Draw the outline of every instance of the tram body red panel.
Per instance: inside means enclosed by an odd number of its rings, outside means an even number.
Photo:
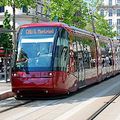
[[[59,92],[57,93],[62,94],[64,94],[68,92],[73,91],[71,88],[74,88],[74,84],[75,84],[77,80],[76,81],[76,77],[74,77],[74,76],[69,74],[66,72],[59,71],[61,72],[54,71],[53,74],[54,72],[53,81],[54,87],[53,88],[55,93]]]
[[[24,91],[37,89],[38,90],[41,88],[46,89],[44,88],[53,89],[53,82],[52,77],[48,76],[49,73],[47,72],[48,73],[44,72],[40,73],[41,72],[31,72],[28,74],[27,74],[24,72],[15,72],[17,73],[13,73],[12,76],[12,86],[13,86],[12,88],[15,93],[18,91],[16,90]]]
[[[22,91],[22,92],[24,91],[31,90],[35,91],[33,90],[48,90],[50,94],[51,93],[57,93],[55,94],[59,93],[63,94],[68,92],[69,88],[72,88],[76,80],[73,76],[69,77],[68,78],[68,74],[65,72],[31,72],[28,74],[27,74],[24,72],[15,72],[17,73],[13,73],[12,78],[12,86],[13,92],[17,93],[17,91]]]
[[[97,82],[97,74],[96,76],[89,79],[86,79],[86,85],[89,85],[94,83]]]

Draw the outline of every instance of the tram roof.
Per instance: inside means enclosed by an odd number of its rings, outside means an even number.
[[[53,27],[63,27],[69,30],[69,31],[73,31],[73,32],[85,34],[89,36],[93,35],[94,33],[81,29],[73,26],[70,26],[64,23],[60,22],[39,22],[41,23],[37,23],[25,24],[19,27],[21,28],[34,27],[45,27],[43,26],[48,27],[46,26]],[[95,35],[99,37],[98,38],[105,42],[106,41],[107,43],[109,39],[112,39],[98,34]]]
[[[41,26],[39,27],[47,26],[45,27],[50,26],[53,27],[51,26],[55,27],[53,26],[61,27],[69,27],[70,28],[67,24],[59,22],[42,22],[40,23],[34,23],[22,25],[20,28],[34,27],[38,27]]]
[[[89,32],[88,31],[77,28],[73,26],[68,26],[67,24],[59,22],[40,22],[42,23],[37,23],[25,24],[19,27],[21,28],[34,27],[43,27],[43,26],[47,27],[48,26],[53,27],[57,26],[55,27],[64,27],[70,30],[71,28],[72,31],[81,32],[87,34],[93,34]]]
[[[93,34],[91,32],[78,28],[77,28],[73,26],[71,26],[71,29],[75,31],[76,32],[81,32],[87,34]]]

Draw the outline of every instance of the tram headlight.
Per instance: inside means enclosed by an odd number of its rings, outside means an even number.
[[[14,72],[13,77],[17,77],[17,74],[15,73]]]
[[[50,76],[54,75],[50,72],[49,75]]]
[[[13,73],[12,77],[13,76],[14,77],[18,77],[21,76],[17,73]]]

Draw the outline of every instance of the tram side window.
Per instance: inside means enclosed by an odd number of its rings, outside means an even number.
[[[94,40],[87,38],[83,39],[81,39],[81,41],[83,46],[83,50],[84,62],[83,60],[84,64],[84,67],[89,69],[90,68],[96,67],[96,48]]]
[[[76,72],[79,66],[77,65],[79,65],[78,62],[78,57],[77,50],[78,52],[77,46],[76,37],[74,37],[72,45],[74,54],[75,66],[75,70]]]
[[[113,42],[114,50],[113,48],[114,60],[114,65],[115,65],[117,69],[120,69],[120,46],[118,41],[114,41],[116,42]]]
[[[76,38],[77,51],[78,65],[79,69],[77,70],[82,69],[83,69],[83,61],[84,59],[83,56],[84,58],[83,53],[83,45],[81,41],[81,38],[79,37]]]
[[[63,71],[66,71],[67,70],[67,66],[69,63],[69,49],[68,34],[66,30],[65,32],[64,28],[59,35],[57,42],[56,49],[55,57],[54,68],[55,69]]]
[[[76,36],[74,39],[73,45],[74,51],[74,57],[76,64],[75,63],[75,67],[79,72],[79,68],[80,64],[83,64],[83,58],[82,45],[80,42],[80,38]]]
[[[112,65],[112,51],[110,45],[111,47],[110,42],[106,43],[104,42],[100,42],[101,54],[102,61],[102,65],[103,67],[107,67],[111,65]]]
[[[115,50],[116,55],[115,53],[115,55],[117,60],[120,60],[120,46],[118,45],[116,45]]]

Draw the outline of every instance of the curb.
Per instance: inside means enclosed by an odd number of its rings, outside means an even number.
[[[0,94],[0,100],[3,100],[14,96],[14,93],[10,91],[9,91],[7,92],[6,92],[2,94]]]

